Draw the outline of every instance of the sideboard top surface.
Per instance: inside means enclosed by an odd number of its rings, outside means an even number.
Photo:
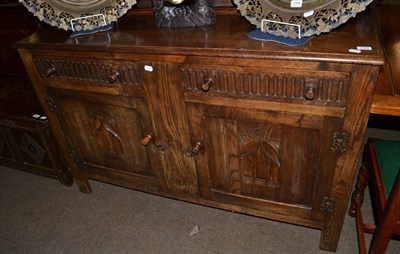
[[[156,28],[153,15],[126,15],[119,20],[112,31],[77,37],[70,37],[68,32],[57,29],[45,29],[17,43],[16,47],[20,48],[39,49],[85,51],[142,53],[147,54],[195,55],[202,56],[241,57],[271,59],[300,60],[344,62],[379,65],[383,64],[383,53],[371,15],[370,11],[365,11],[330,33],[315,36],[303,45],[299,46],[290,46],[273,42],[255,40],[247,37],[247,33],[257,28],[239,15],[217,15],[216,24],[207,27],[170,29],[166,28]],[[349,52],[349,49],[353,49],[359,46],[372,46],[372,51],[363,51],[358,54]]]

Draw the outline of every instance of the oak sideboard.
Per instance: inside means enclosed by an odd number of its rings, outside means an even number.
[[[45,110],[66,162],[81,192],[91,193],[90,179],[146,192],[261,217],[305,226],[321,230],[320,248],[332,251],[336,250],[355,176],[357,163],[362,146],[379,68],[384,61],[376,30],[368,10],[330,33],[314,37],[300,47],[250,39],[246,34],[256,28],[238,15],[217,15],[215,25],[199,28],[165,29],[156,28],[153,15],[127,15],[120,19],[113,30],[80,37],[69,37],[69,33],[55,29],[47,29],[16,43],[40,101]],[[358,54],[349,52],[358,46],[372,47]]]

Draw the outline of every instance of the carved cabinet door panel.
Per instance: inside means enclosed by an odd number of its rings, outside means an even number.
[[[141,189],[154,190],[164,186],[163,177],[159,175],[157,153],[153,145],[142,144],[142,138],[153,133],[148,111],[146,99],[141,97],[117,96],[52,88],[48,88],[49,95],[48,102],[51,108],[57,115],[70,146],[70,153],[73,158],[87,174],[89,178]]]
[[[334,170],[337,153],[332,150],[332,139],[330,138],[341,125],[343,120],[339,117],[313,116],[305,114],[241,108],[238,100],[238,107],[214,105],[190,102],[187,103],[193,142],[198,142],[202,143],[202,148],[195,158],[198,171],[200,190],[203,198],[272,213],[284,216],[317,222],[316,227],[321,224],[324,218],[323,202],[329,197],[330,183]]]

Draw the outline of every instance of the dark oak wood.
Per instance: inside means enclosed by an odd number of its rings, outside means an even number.
[[[217,15],[216,25],[200,28],[168,29],[156,28],[153,15],[127,15],[121,18],[113,31],[69,39],[67,32],[51,29],[37,33],[19,42],[17,46],[42,104],[45,108],[64,156],[81,190],[91,192],[88,178],[206,205],[320,229],[322,233],[320,248],[332,251],[336,250],[354,179],[358,156],[361,149],[379,68],[383,63],[383,54],[375,27],[370,23],[371,13],[365,12],[332,33],[313,38],[302,46],[295,47],[249,39],[246,34],[256,28],[238,15]],[[372,50],[357,54],[349,53],[349,49],[361,45],[371,46]],[[148,134],[152,140],[145,139],[145,146],[141,143]]]

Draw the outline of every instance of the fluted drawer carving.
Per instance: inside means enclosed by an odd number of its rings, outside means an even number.
[[[254,99],[271,99],[297,101],[306,101],[318,104],[327,104],[335,106],[344,106],[346,102],[350,77],[347,73],[325,72],[310,73],[302,72],[290,73],[290,71],[258,71],[240,72],[232,70],[211,69],[207,68],[193,66],[187,67],[181,67],[183,79],[183,85],[186,91],[196,93],[203,92],[227,96],[235,96],[250,97]],[[205,82],[209,82],[212,81],[210,88],[206,91],[201,87]]]
[[[61,78],[92,82],[96,82],[97,85],[114,83],[141,86],[143,85],[143,80],[139,70],[138,63],[134,62],[116,64],[109,62],[101,62],[98,60],[93,60],[69,59],[47,58],[39,58],[33,58],[40,75],[45,78]],[[114,81],[110,81],[110,77],[114,78]]]

